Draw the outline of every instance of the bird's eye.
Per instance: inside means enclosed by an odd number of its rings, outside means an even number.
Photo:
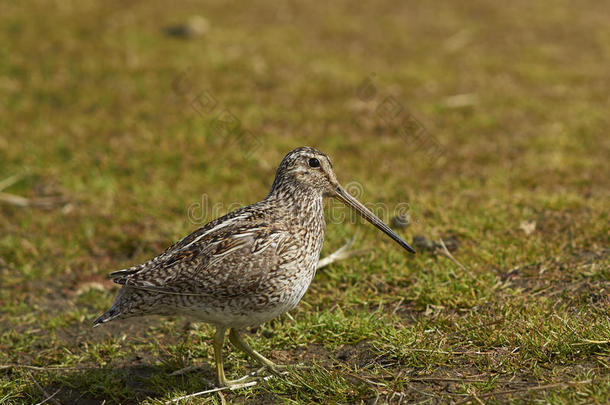
[[[310,158],[308,162],[309,166],[313,168],[315,168],[320,167],[320,163],[318,159],[314,158]]]

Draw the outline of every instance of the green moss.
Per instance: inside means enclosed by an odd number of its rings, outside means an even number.
[[[253,346],[276,361],[311,365],[250,389],[224,393],[228,402],[293,403],[421,402],[434,398],[444,402],[478,398],[484,402],[606,403],[610,400],[608,290],[610,281],[607,160],[609,155],[608,26],[598,17],[610,11],[603,1],[583,7],[568,3],[518,1],[509,7],[488,4],[376,3],[289,4],[282,7],[213,1],[195,10],[191,5],[77,3],[65,5],[4,2],[0,19],[0,180],[17,174],[19,181],[0,191],[28,198],[35,206],[21,207],[0,201],[0,403],[37,403],[56,392],[61,403],[157,403],[208,388],[214,376],[210,326],[185,324],[182,318],[135,319],[92,330],[91,323],[108,306],[116,292],[103,278],[110,271],[146,260],[195,228],[232,208],[256,201],[265,196],[281,157],[301,144],[319,147],[332,157],[336,173],[343,183],[359,182],[362,201],[381,204],[385,221],[408,203],[411,226],[397,231],[408,240],[418,233],[434,240],[452,235],[460,243],[453,260],[427,252],[407,257],[371,226],[332,220],[330,205],[324,255],[334,251],[357,232],[356,248],[371,248],[368,253],[320,270],[298,309],[248,334]],[[185,19],[199,13],[210,21],[210,32],[191,41],[165,37],[161,28]],[[214,132],[210,125],[221,111],[229,112],[250,135],[250,144]],[[243,355],[227,347],[227,374],[237,377],[255,369]],[[405,117],[415,117],[438,148],[401,134]],[[378,115],[378,106],[390,96],[402,107],[400,117],[386,121]],[[196,111],[192,100],[205,93],[212,96],[215,108]],[[454,106],[447,97],[471,93],[472,105]],[[363,99],[359,87],[367,77],[375,90]],[[193,399],[190,403],[221,403],[216,394]],[[174,370],[199,365],[198,370],[172,376]],[[520,226],[525,220],[536,226],[528,235]]]

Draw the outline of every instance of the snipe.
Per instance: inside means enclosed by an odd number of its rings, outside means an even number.
[[[342,188],[333,172],[330,160],[325,153],[309,147],[302,147],[289,152],[281,162],[269,194],[264,200],[234,211],[209,223],[181,240],[156,257],[140,265],[111,273],[110,278],[116,283],[123,285],[110,309],[95,321],[94,327],[112,320],[152,314],[165,315],[180,314],[215,326],[214,346],[218,384],[224,386],[238,383],[226,379],[223,366],[222,348],[227,328],[231,343],[276,374],[280,367],[252,349],[240,336],[239,330],[266,322],[294,308],[304,295],[314,276],[324,237],[323,197],[334,197],[346,204],[408,251],[414,253],[413,249],[376,216]]]

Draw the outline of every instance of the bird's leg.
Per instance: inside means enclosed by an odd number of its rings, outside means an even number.
[[[226,386],[227,382],[226,377],[224,371],[222,350],[223,348],[224,340],[226,329],[220,326],[216,328],[213,345],[214,347],[215,360],[217,371],[217,379],[219,386]]]
[[[236,329],[232,328],[229,333],[229,340],[234,346],[242,351],[246,354],[253,358],[258,362],[265,368],[269,369],[273,374],[279,375],[288,368],[284,365],[279,365],[268,359],[257,352],[253,349],[244,341],[239,333]]]
[[[219,387],[233,387],[238,386],[246,382],[250,379],[250,376],[248,375],[236,380],[227,380],[224,372],[223,357],[222,352],[225,338],[226,328],[221,326],[217,326],[213,341],[214,350],[216,366],[217,370],[217,379]]]

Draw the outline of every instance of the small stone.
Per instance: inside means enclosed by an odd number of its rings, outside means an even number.
[[[435,247],[435,244],[423,235],[415,235],[412,242],[416,250],[427,251],[433,251]]]
[[[179,37],[183,38],[188,39],[199,37],[205,34],[209,31],[209,22],[204,18],[200,16],[196,15],[191,17],[184,23],[165,27],[164,32],[169,36]]]
[[[401,214],[394,216],[391,220],[392,226],[396,228],[405,228],[409,226],[411,222],[409,217],[405,214]]]

